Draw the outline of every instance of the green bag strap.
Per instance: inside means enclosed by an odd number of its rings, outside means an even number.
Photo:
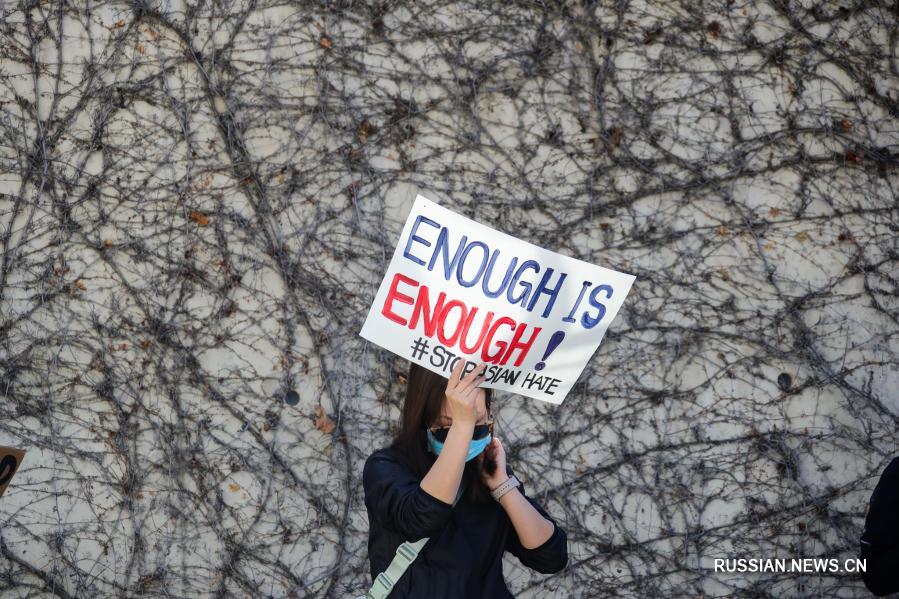
[[[418,555],[422,548],[430,537],[425,537],[414,542],[405,541],[398,546],[396,554],[386,570],[377,576],[372,587],[365,596],[366,599],[385,599],[401,576]],[[459,501],[463,491],[463,485],[460,485],[453,506]]]

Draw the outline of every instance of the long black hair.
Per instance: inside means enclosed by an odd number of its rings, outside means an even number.
[[[410,469],[423,479],[434,462],[428,448],[426,432],[427,427],[439,417],[441,411],[448,379],[415,363],[411,362],[406,383],[406,392],[401,414],[400,428],[390,447],[397,449],[404,457]],[[490,491],[478,470],[478,458],[473,458],[465,463],[462,479],[465,488],[463,492],[469,502],[476,503],[484,503],[493,501]],[[493,389],[485,388],[485,402],[489,418],[492,412]]]

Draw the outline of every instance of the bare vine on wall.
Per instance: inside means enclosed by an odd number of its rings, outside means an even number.
[[[344,597],[370,583],[361,464],[395,432],[407,364],[357,336],[416,192],[537,245],[638,276],[627,302],[571,394],[560,407],[499,393],[499,430],[515,470],[568,532],[570,562],[564,572],[544,577],[507,558],[506,578],[517,597],[866,595],[860,581],[846,575],[715,573],[711,560],[726,557],[853,557],[875,478],[897,450],[897,353],[899,34],[896,7],[886,2],[665,2],[650,11],[638,2],[356,3],[247,2],[184,4],[161,2],[0,2],[0,402],[0,444],[27,448],[27,457],[0,504],[0,593],[21,596],[221,596]]]

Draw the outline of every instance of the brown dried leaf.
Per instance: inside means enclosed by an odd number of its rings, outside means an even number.
[[[236,492],[240,490],[241,488],[239,484],[235,483],[231,483],[227,486],[231,492]]]
[[[320,405],[315,406],[315,427],[322,432],[329,435],[334,430],[336,426],[335,424],[324,411]]]
[[[716,230],[718,236],[724,236],[727,234],[727,230],[725,226],[723,225],[719,225]]]
[[[359,130],[359,136],[360,142],[364,144],[366,141],[368,136],[372,129],[372,126],[367,119],[361,123]]]
[[[190,216],[192,220],[200,226],[207,226],[209,223],[209,217],[205,214],[201,212],[196,210],[192,210]]]
[[[320,45],[326,49],[330,49],[331,47],[331,42],[327,35],[322,35],[321,39],[320,40]]]
[[[610,130],[610,141],[614,147],[618,147],[622,139],[623,134],[623,130],[619,127],[615,127]]]
[[[779,213],[779,209],[775,207],[772,207],[769,212],[769,213],[772,218],[776,218],[777,217]]]
[[[844,118],[841,122],[841,126],[844,131],[848,131],[852,130],[853,126],[853,124],[851,120]]]

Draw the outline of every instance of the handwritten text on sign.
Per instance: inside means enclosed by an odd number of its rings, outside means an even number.
[[[362,329],[361,336],[448,378],[458,358],[467,359],[466,372],[478,361],[490,363],[482,387],[502,389],[556,404],[561,403],[593,354],[628,293],[635,277],[552,252],[471,220],[441,207],[419,194],[408,217],[389,266]]]

